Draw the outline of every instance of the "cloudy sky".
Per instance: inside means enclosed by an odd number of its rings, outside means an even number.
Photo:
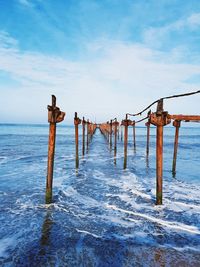
[[[47,122],[47,111],[46,107],[51,101],[51,94],[55,94],[57,98],[57,104],[66,114],[66,123],[71,123],[76,110],[81,118],[81,116],[102,122],[117,116],[120,120],[126,112],[137,112],[154,100],[167,95],[192,91],[200,89],[200,0],[70,0],[0,0],[0,122],[19,122],[42,123]],[[170,113],[199,114],[199,107],[200,95],[182,99],[166,101],[165,107]]]

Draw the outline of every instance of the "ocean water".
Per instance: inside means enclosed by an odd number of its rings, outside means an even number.
[[[174,128],[170,127],[165,127],[164,147],[163,206],[155,206],[155,188],[156,184],[155,171],[155,129],[151,128],[150,154],[147,160],[146,155],[146,129],[142,127],[136,129],[136,152],[133,148],[132,129],[129,129],[128,160],[128,168],[123,171],[123,143],[119,137],[116,160],[107,142],[98,129],[90,142],[88,150],[85,156],[81,156],[81,135],[80,139],[80,170],[75,169],[74,127],[58,125],[57,132],[54,175],[53,204],[45,205],[45,193],[48,135],[48,125],[13,125],[0,124],[0,266],[100,266],[104,267],[109,266],[117,267],[124,266],[200,266],[200,196],[199,192],[200,182],[200,128],[180,128],[180,134],[176,177],[173,177],[171,171],[173,152]]]

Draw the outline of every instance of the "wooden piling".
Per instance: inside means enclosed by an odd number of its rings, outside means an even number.
[[[56,106],[56,98],[53,94],[52,96],[52,105],[47,107],[48,109],[48,114],[49,130],[49,134],[48,153],[47,174],[46,185],[46,204],[50,204],[52,201],[52,195],[53,179],[54,159],[55,150],[56,132],[56,123],[58,123],[64,120],[65,113],[60,111],[61,110],[57,107]]]
[[[177,158],[178,142],[179,134],[179,130],[181,123],[181,121],[177,120],[176,119],[173,123],[173,125],[176,129],[175,132],[174,147],[174,153],[173,157],[172,172],[174,176],[176,173],[176,162]]]

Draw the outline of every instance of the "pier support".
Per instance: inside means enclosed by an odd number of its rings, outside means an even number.
[[[84,157],[85,153],[85,126],[86,122],[83,116],[82,125],[82,154]]]
[[[78,170],[79,164],[79,139],[78,130],[78,126],[81,122],[81,121],[77,116],[77,112],[75,112],[74,122],[75,128],[75,139],[76,155],[76,163],[75,165]]]
[[[113,123],[111,119],[110,122],[110,131],[109,129],[110,135],[110,149],[112,149],[112,127]]]
[[[130,120],[128,120],[128,116],[126,113],[126,117],[125,120],[123,120],[121,124],[124,126],[124,169],[128,168],[127,167],[127,153],[128,137],[128,126],[131,125],[132,125],[132,121]]]
[[[114,124],[114,162],[116,165],[116,161],[117,147],[117,142],[118,130],[118,126],[119,124],[116,119],[113,124]]]
[[[148,122],[146,122],[145,125],[147,128],[147,137],[146,150],[146,154],[148,158],[149,155],[149,151],[150,137],[150,123]]]
[[[52,96],[52,106],[48,105],[47,110],[48,108],[48,114],[49,130],[49,134],[48,153],[48,159],[47,170],[46,189],[46,204],[50,204],[52,201],[52,194],[53,178],[54,158],[55,151],[56,131],[56,123],[58,123],[64,120],[65,113],[61,111],[60,110],[57,106],[56,108],[56,98],[53,94]]]
[[[181,125],[181,121],[177,120],[176,119],[173,123],[173,125],[176,129],[175,132],[174,147],[174,153],[173,158],[172,171],[174,177],[176,173],[176,163],[177,157],[178,143],[179,133],[179,129]]]
[[[171,120],[167,117],[168,113],[169,112],[164,111],[163,108],[163,99],[162,99],[158,101],[157,112],[150,115],[150,123],[156,126],[157,127],[156,142],[156,205],[161,205],[163,196],[162,197],[163,181],[163,127],[171,122]]]
[[[135,121],[132,121],[133,129],[133,141],[134,147],[134,151],[136,151],[136,134],[135,125]]]

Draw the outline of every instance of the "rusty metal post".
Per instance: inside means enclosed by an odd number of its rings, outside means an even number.
[[[110,149],[112,149],[112,120],[110,120]]]
[[[176,173],[176,162],[177,158],[178,142],[179,134],[179,130],[181,123],[181,121],[176,120],[173,122],[173,126],[176,128],[175,132],[174,147],[174,153],[173,157],[172,172],[174,176]]]
[[[78,126],[81,122],[81,121],[77,116],[77,112],[75,112],[74,122],[75,128],[75,139],[76,155],[76,163],[75,165],[78,170],[79,164],[79,139],[78,130]]]
[[[147,157],[149,154],[149,147],[150,141],[149,143],[150,139],[150,123],[148,122],[146,122],[145,125],[147,128],[147,138],[146,151]]]
[[[150,123],[151,123],[157,127],[156,142],[156,204],[161,206],[162,202],[162,198],[163,178],[163,127],[171,122],[171,119],[168,118],[168,113],[164,111],[163,110],[163,98],[158,101],[157,109],[156,113],[152,113],[150,116]]]
[[[83,157],[85,154],[85,124],[86,122],[83,116],[82,125],[82,153]]]
[[[120,128],[119,123],[117,129],[117,135],[119,141],[120,135]]]
[[[123,129],[121,124],[121,141],[123,141]]]
[[[117,147],[117,142],[118,128],[119,123],[117,122],[117,118],[114,123],[114,162],[116,165],[116,161]]]
[[[52,106],[49,105],[47,108],[48,108],[48,114],[49,130],[49,134],[48,153],[47,174],[46,185],[46,204],[50,204],[52,201],[52,193],[53,179],[54,159],[55,150],[56,132],[56,123],[58,123],[64,120],[65,113],[60,111],[61,110],[57,107],[56,106],[56,98],[53,94],[52,97]]]
[[[86,142],[87,146],[87,150],[88,150],[89,140],[89,120],[87,120],[87,138]]]
[[[156,174],[157,178],[156,195],[156,203],[157,205],[161,205],[162,203],[162,195],[163,171],[163,125],[158,125],[157,127],[157,131],[156,148]]]
[[[123,122],[124,128],[124,169],[128,168],[127,167],[127,152],[128,136],[128,116],[126,113],[126,118]]]
[[[133,138],[134,150],[136,150],[136,136],[135,125],[135,121],[133,121]]]

